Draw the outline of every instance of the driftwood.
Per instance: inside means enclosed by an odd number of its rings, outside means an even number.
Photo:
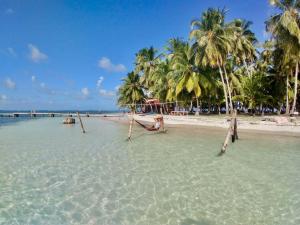
[[[83,133],[85,133],[85,130],[80,116],[79,112],[77,112],[77,116],[79,119],[81,127]]]
[[[129,130],[128,135],[128,139],[126,140],[131,140],[132,129],[133,127],[134,119],[134,115],[132,115],[132,118],[130,122]]]
[[[230,138],[231,136],[232,143],[236,141],[234,140],[238,140],[237,127],[237,112],[235,109],[234,112],[230,121],[230,125],[228,129],[227,133],[223,146],[222,146],[220,154],[224,154],[226,151]]]

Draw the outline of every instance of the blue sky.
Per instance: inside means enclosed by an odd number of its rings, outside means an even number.
[[[252,28],[261,42],[265,39],[264,21],[272,13],[267,0],[152,0],[97,0],[93,1],[77,0],[34,0],[0,0],[0,109],[32,110],[45,109],[53,110],[57,109],[104,110],[117,109],[115,90],[121,84],[121,80],[133,67],[135,54],[140,48],[153,46],[159,50],[163,48],[169,38],[180,37],[187,39],[192,19],[199,17],[201,13],[209,7],[224,7],[228,8],[227,21],[236,18],[243,18],[253,22]]]

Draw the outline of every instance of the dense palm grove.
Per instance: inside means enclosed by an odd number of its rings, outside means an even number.
[[[240,19],[226,22],[225,18],[226,14],[225,10],[210,8],[202,14],[200,18],[191,22],[191,30],[187,41],[177,38],[170,39],[162,53],[152,47],[142,49],[136,54],[135,69],[128,74],[119,90],[118,105],[134,109],[136,105],[144,102],[146,98],[156,98],[163,102],[175,102],[178,106],[187,107],[192,104],[201,111],[220,113],[221,109],[229,113],[235,108],[241,111],[255,113],[262,113],[268,110],[280,113],[293,114],[297,111],[298,77],[300,54],[300,18],[299,14],[300,0],[271,0],[270,4],[276,8],[276,14],[271,16],[266,22],[266,30],[270,35],[270,39],[260,44],[251,30],[251,22]]]

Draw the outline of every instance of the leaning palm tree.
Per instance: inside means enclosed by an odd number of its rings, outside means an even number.
[[[137,103],[141,103],[143,101],[144,97],[143,89],[140,80],[139,76],[133,72],[127,73],[127,77],[122,80],[123,82],[122,86],[119,88],[118,93],[118,104],[123,107],[127,107],[131,108],[132,111],[135,111]]]
[[[283,50],[284,61],[287,63],[294,63],[294,97],[291,112],[293,114],[296,108],[297,97],[298,81],[299,66],[300,58],[300,18],[299,14],[300,6],[300,0],[270,0],[271,5],[277,8],[277,13],[269,18],[269,19],[266,23],[267,29],[272,35],[276,42],[277,46]]]
[[[226,113],[229,114],[228,99],[228,93],[227,91],[228,87],[225,83],[223,68],[226,62],[228,55],[232,48],[233,37],[232,32],[233,34],[232,27],[225,26],[225,10],[215,9],[210,8],[203,13],[201,19],[192,21],[192,30],[190,34],[190,39],[194,40],[192,47],[196,65],[205,67],[209,66],[213,68],[218,68],[222,83],[225,98],[226,106]]]

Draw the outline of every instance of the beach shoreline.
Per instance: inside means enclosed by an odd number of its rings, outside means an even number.
[[[238,130],[242,132],[258,133],[263,134],[272,134],[288,136],[300,136],[300,122],[299,118],[295,118],[293,122],[281,122],[283,123],[273,122],[280,118],[284,118],[281,116],[246,116],[238,116],[237,120],[238,122]],[[230,123],[230,117],[223,115],[210,115],[188,116],[178,116],[164,115],[164,121],[166,128],[170,127],[174,128],[189,127],[201,127],[207,129],[215,129],[227,131]],[[116,116],[116,115],[111,114],[100,118],[108,121],[112,121],[124,124],[128,124],[133,116],[126,114]],[[134,119],[149,125],[154,123],[154,115],[135,114]]]

